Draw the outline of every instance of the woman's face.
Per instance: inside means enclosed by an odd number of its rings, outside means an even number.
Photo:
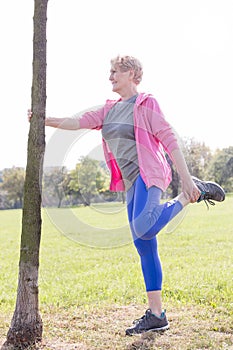
[[[119,94],[124,91],[130,86],[132,82],[133,72],[130,70],[129,70],[125,72],[120,70],[119,66],[117,65],[111,68],[109,80],[111,81],[112,85],[112,91],[115,92],[119,93]]]

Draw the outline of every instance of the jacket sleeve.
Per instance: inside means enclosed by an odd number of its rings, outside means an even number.
[[[105,112],[105,106],[92,110],[88,111],[87,111],[81,115],[80,116],[78,115],[75,117],[79,119],[80,129],[96,129],[98,130],[102,128],[104,118],[106,113]]]
[[[76,116],[79,120],[80,128],[83,129],[96,129],[98,130],[102,128],[105,117],[109,111],[117,101],[115,100],[107,100],[105,104],[102,106],[100,106],[95,109],[86,111],[86,112]]]
[[[167,122],[160,108],[158,103],[154,97],[149,97],[147,100],[147,112],[151,129],[151,131],[155,138],[161,143],[168,154],[169,154],[175,149],[179,148],[179,147],[176,134],[174,130],[171,125]]]

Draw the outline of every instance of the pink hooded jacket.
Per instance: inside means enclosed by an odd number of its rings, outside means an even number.
[[[134,128],[140,174],[147,187],[148,188],[154,185],[165,191],[171,181],[171,169],[165,157],[165,150],[169,156],[174,149],[179,148],[178,143],[171,125],[166,121],[155,98],[151,94],[140,93],[137,98],[134,107]],[[83,114],[79,120],[80,128],[89,129],[101,129],[105,118],[107,114],[114,104],[122,99],[115,101],[107,100],[105,105],[101,108],[95,111],[90,111]],[[110,191],[124,191],[124,184],[122,178],[121,172],[113,155],[104,139],[103,140],[103,148],[107,164],[111,174]]]

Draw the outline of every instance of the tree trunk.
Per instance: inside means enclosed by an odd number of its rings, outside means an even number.
[[[18,285],[17,296],[15,309],[11,324],[4,347],[16,349],[24,349],[33,344],[41,340],[43,327],[41,318],[39,313],[38,298],[38,281],[39,259],[39,253],[41,233],[41,183],[45,145],[45,133],[44,126],[46,99],[46,36],[47,4],[48,0],[35,0],[34,15],[33,62],[32,101],[32,108],[33,116],[31,120],[28,141],[27,161],[26,174],[24,186],[24,195],[21,240]]]

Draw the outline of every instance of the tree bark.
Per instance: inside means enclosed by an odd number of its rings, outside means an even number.
[[[43,162],[45,147],[45,129],[44,125],[46,101],[46,38],[47,6],[48,0],[35,0],[34,5],[34,16],[33,20],[34,26],[33,49],[33,70],[32,93],[32,108],[33,116],[31,120],[28,141],[27,160],[26,173],[24,187],[24,200],[23,209],[20,254],[18,284],[16,305],[11,324],[4,347],[16,349],[24,349],[42,339],[43,324],[39,313],[38,290],[39,255],[41,232],[41,181],[43,169]]]

